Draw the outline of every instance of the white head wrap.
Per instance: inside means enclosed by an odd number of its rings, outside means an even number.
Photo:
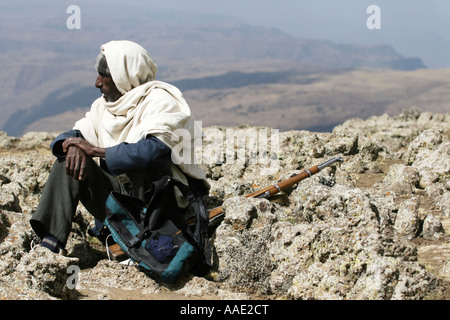
[[[155,80],[158,69],[148,51],[138,44],[127,40],[121,41],[112,41],[101,46],[101,51],[105,56],[113,80],[119,91],[123,94],[147,82]]]

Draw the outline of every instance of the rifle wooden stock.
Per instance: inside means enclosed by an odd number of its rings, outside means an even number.
[[[300,173],[281,182],[262,189],[249,194],[245,195],[246,198],[267,198],[285,190],[289,187],[319,172],[324,168],[329,166],[336,162],[343,162],[342,157],[336,157],[321,164],[317,165],[305,170]],[[220,206],[209,211],[209,217],[210,221],[216,219],[223,214],[223,208],[224,207]]]

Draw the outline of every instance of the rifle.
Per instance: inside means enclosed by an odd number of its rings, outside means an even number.
[[[285,190],[289,187],[319,172],[325,168],[337,162],[343,162],[343,158],[340,156],[331,159],[325,162],[305,170],[296,175],[289,178],[281,182],[262,189],[256,191],[252,193],[245,195],[246,198],[267,198]],[[217,220],[223,218],[224,214],[223,207],[222,206],[209,210],[209,223],[217,222]]]

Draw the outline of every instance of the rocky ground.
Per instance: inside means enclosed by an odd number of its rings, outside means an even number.
[[[39,248],[31,249],[39,241],[30,228],[28,221],[36,206],[54,160],[47,147],[56,134],[40,132],[29,133],[19,139],[0,134],[0,256],[0,299],[226,299],[383,299],[425,299],[450,300],[450,290],[450,114],[435,114],[410,110],[393,117],[385,115],[364,120],[352,119],[337,127],[330,133],[299,131],[279,132],[279,149],[269,152],[270,165],[249,161],[219,164],[209,160],[202,163],[211,185],[211,193],[205,200],[209,209],[223,204],[225,218],[212,235],[214,254],[214,267],[206,277],[187,276],[172,287],[159,283],[132,267],[109,261],[102,244],[86,235],[92,218],[81,205],[77,211],[67,249],[68,256],[55,255]],[[243,196],[336,156],[343,156],[344,162],[331,166],[271,199],[250,199]],[[221,150],[220,140],[213,138],[228,130],[222,127],[204,128],[203,152],[210,156]],[[74,264],[81,270],[75,288],[71,286],[74,273],[69,272]],[[242,148],[237,143],[232,149],[237,152]],[[243,127],[234,130],[262,129]]]

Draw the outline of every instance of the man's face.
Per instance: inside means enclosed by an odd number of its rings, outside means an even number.
[[[99,73],[99,74],[96,80],[95,85],[100,90],[104,97],[107,102],[113,102],[118,100],[122,95],[119,90],[118,90],[111,77]]]

